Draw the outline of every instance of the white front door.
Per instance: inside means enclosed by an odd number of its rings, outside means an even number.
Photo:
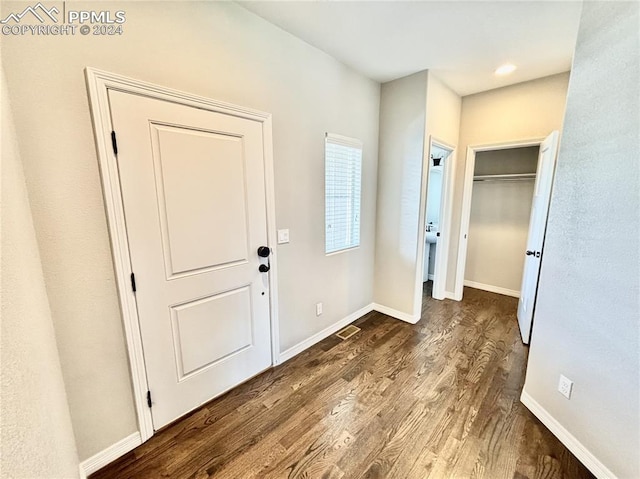
[[[517,315],[522,339],[525,344],[529,343],[532,326],[533,313],[538,285],[538,281],[550,199],[558,147],[558,132],[554,131],[543,141],[540,147],[529,228],[527,246],[520,297],[518,307]]]
[[[117,157],[132,267],[135,277],[136,297],[148,383],[151,394],[153,425],[157,429],[271,366],[271,347],[268,273],[259,272],[259,266],[269,260],[258,256],[258,247],[267,245],[263,139],[262,126],[259,122],[138,95],[110,90],[109,97],[113,126],[117,140]]]

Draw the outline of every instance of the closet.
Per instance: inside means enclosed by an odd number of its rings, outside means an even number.
[[[518,297],[520,292],[529,224],[535,181],[539,146],[477,152],[474,171],[465,277],[465,286],[486,290]]]

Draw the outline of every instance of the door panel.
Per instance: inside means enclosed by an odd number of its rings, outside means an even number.
[[[179,382],[195,371],[211,366],[233,354],[252,346],[253,338],[250,304],[250,286],[244,286],[233,291],[222,293],[180,305],[171,307],[173,332]],[[224,330],[224,335],[219,333]]]
[[[153,401],[152,413],[154,428],[157,429],[269,367],[271,362],[268,274],[259,272],[258,246],[267,245],[262,124],[251,120],[122,92],[109,91],[112,119],[118,142],[118,163],[131,260],[137,286],[136,297],[148,381]]]
[[[243,151],[243,139],[235,136],[168,126],[152,124],[154,170],[164,245],[165,260],[168,278],[186,272],[198,272],[204,269],[240,261],[246,261],[248,255],[246,207],[247,203]],[[221,235],[219,225],[225,225],[225,234]],[[190,155],[183,155],[188,150]]]
[[[558,147],[558,132],[554,131],[543,141],[540,147],[534,192],[527,243],[521,290],[517,314],[521,336],[524,343],[528,345],[530,338],[539,274],[550,199]]]

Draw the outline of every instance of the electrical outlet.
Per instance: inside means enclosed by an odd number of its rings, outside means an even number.
[[[560,378],[558,386],[558,391],[568,399],[570,399],[572,391],[573,383],[572,381],[563,375],[560,375]]]
[[[319,316],[323,314],[323,303],[321,302],[316,304],[316,316]]]
[[[281,229],[277,231],[278,243],[279,244],[284,244],[289,243],[289,229]]]

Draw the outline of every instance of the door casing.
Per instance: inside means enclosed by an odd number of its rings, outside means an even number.
[[[272,248],[269,292],[271,333],[271,349],[272,365],[278,364],[279,348],[278,305],[275,202],[271,114],[206,98],[93,68],[87,66],[85,73],[97,152],[112,252],[117,287],[127,346],[134,397],[140,435],[143,442],[149,439],[154,433],[151,412],[146,399],[148,387],[136,302],[130,280],[132,271],[117,162],[113,149],[111,135],[113,131],[108,96],[108,90],[115,90],[194,107],[260,122],[263,134],[268,247]]]

